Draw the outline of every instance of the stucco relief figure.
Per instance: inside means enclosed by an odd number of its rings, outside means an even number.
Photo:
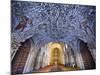
[[[26,17],[27,16],[23,16],[22,15],[21,20],[17,26],[16,26],[15,30],[18,30],[22,32],[25,31],[29,30],[31,28],[32,20]]]

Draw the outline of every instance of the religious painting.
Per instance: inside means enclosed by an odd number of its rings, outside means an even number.
[[[22,1],[12,0],[11,3],[11,73],[12,75],[21,74],[30,74],[39,73],[56,72],[60,72],[64,71],[66,72],[70,71],[89,70],[96,69],[96,6],[90,5],[69,4],[55,3],[42,2],[26,1]]]

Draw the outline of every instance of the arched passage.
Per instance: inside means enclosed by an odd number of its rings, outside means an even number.
[[[41,68],[38,70],[39,72],[51,72],[51,71],[54,71],[55,72],[55,71],[71,71],[71,70],[78,70],[79,68],[78,67],[74,67],[73,65],[67,65],[67,66],[64,65],[66,64],[65,61],[67,60],[65,59],[65,52],[64,49],[65,49],[65,44],[63,42],[50,42],[50,43],[48,43],[48,47],[49,47],[49,53],[50,53],[50,56],[49,56],[49,65],[46,66],[44,68]],[[73,61],[74,58],[72,58],[72,56],[69,55],[72,55],[70,54],[71,51],[70,50],[68,47],[69,51],[68,51],[69,53],[66,53],[67,56],[68,56],[68,58],[71,59],[67,61],[71,64]],[[69,52],[70,51],[70,52]],[[68,64],[68,63],[67,64]]]
[[[54,65],[61,64],[61,57],[60,50],[58,48],[54,48],[54,51],[53,49],[51,55],[52,59],[50,64],[56,64]]]
[[[64,64],[64,50],[63,52],[64,48],[64,44],[62,43],[54,42],[50,42],[52,43],[49,43],[50,57],[50,64]]]

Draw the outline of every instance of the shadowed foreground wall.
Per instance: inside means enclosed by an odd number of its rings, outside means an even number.
[[[22,73],[27,59],[29,51],[30,51],[30,42],[31,41],[27,40],[23,43],[22,42],[22,46],[20,46],[12,62],[12,69],[11,67],[12,71],[12,74],[18,73]]]
[[[96,67],[94,60],[91,54],[87,45],[87,44],[82,41],[80,41],[80,51],[82,55],[84,63],[85,69],[95,69]]]

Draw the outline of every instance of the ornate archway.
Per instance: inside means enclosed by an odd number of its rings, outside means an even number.
[[[64,48],[64,44],[62,43],[54,42],[50,42],[52,43],[49,43],[50,57],[50,63],[51,65],[56,64],[56,65],[59,64],[64,64],[64,50],[63,52]]]

